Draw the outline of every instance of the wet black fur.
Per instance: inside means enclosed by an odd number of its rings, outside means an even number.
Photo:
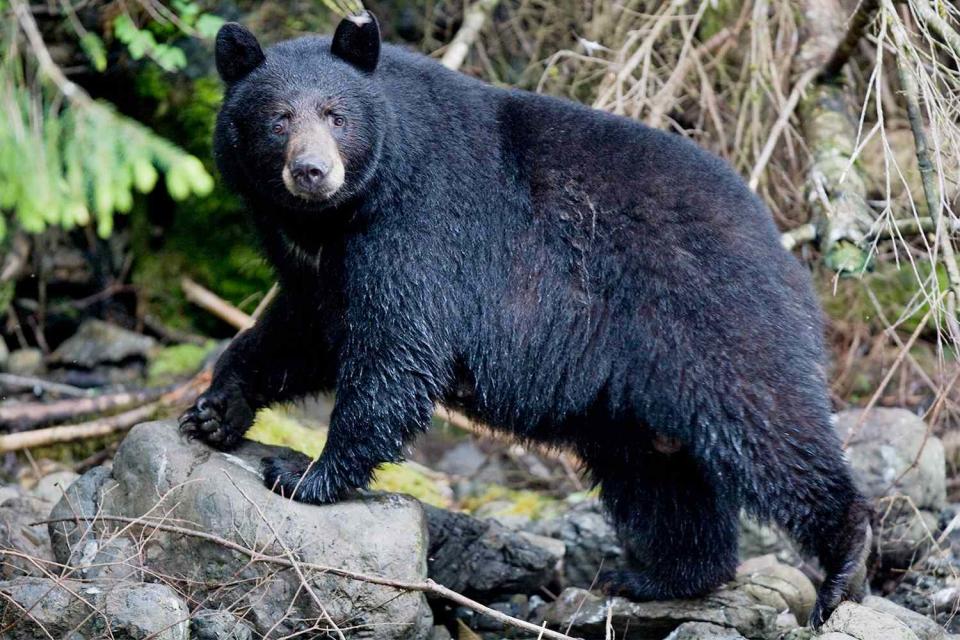
[[[337,392],[327,448],[305,476],[306,458],[269,459],[264,466],[268,486],[305,502],[326,503],[368,483],[377,464],[400,459],[404,445],[427,427],[436,401],[458,406],[470,416],[527,440],[571,448],[589,464],[635,568],[605,577],[608,588],[641,600],[697,596],[734,576],[738,513],[741,507],[788,530],[806,551],[818,556],[828,576],[813,616],[816,623],[843,598],[860,596],[859,564],[868,532],[866,505],[855,489],[830,421],[819,308],[806,271],[783,249],[768,210],[725,163],[682,138],[564,100],[495,88],[444,68],[428,58],[386,44],[372,73],[332,54],[330,38],[308,37],[278,44],[240,78],[231,77],[216,129],[215,154],[224,179],[247,200],[283,290],[258,324],[235,340],[217,366],[212,388],[184,418],[185,430],[223,449],[236,445],[259,407],[326,389]],[[331,98],[349,119],[340,149],[347,166],[346,185],[326,207],[290,196],[279,178],[284,144],[269,129],[278,109]],[[230,32],[217,57],[259,60],[243,34]],[[653,435],[679,442],[679,452],[661,453]]]

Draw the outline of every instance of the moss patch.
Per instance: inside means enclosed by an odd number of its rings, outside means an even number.
[[[147,376],[147,382],[149,386],[160,386],[172,383],[178,379],[189,375],[195,372],[201,367],[204,360],[216,346],[216,342],[208,341],[206,345],[182,344],[162,348],[152,357],[148,367]]]

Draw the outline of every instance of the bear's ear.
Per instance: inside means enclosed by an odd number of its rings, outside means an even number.
[[[349,16],[343,19],[338,26],[333,37],[331,52],[336,56],[348,62],[359,69],[368,73],[374,71],[378,62],[380,50],[380,31],[378,23],[372,13],[365,11],[361,14],[356,16]]]
[[[265,61],[265,56],[255,36],[245,27],[236,23],[226,23],[219,30],[216,38],[215,51],[215,60],[218,73],[225,82],[232,83],[242,79]]]

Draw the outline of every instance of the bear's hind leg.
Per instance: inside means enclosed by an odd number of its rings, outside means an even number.
[[[734,577],[737,564],[738,504],[728,496],[724,496],[688,452],[663,453],[644,446],[643,450],[630,452],[615,464],[608,459],[592,467],[594,478],[600,482],[602,498],[613,519],[631,569],[604,572],[598,581],[606,592],[639,601],[698,597],[706,594]]]
[[[734,460],[741,473],[747,509],[764,520],[772,520],[789,532],[804,552],[817,557],[825,574],[809,623],[817,629],[843,600],[861,601],[865,591],[866,563],[871,541],[870,506],[854,485],[850,469],[843,457],[840,445],[828,418],[807,421],[804,429],[777,429],[778,439],[771,434],[755,439],[747,457],[728,456],[728,469]]]

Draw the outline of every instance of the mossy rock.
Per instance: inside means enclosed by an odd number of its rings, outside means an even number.
[[[475,496],[465,498],[461,505],[464,511],[473,514],[482,514],[483,517],[504,518],[518,517],[530,520],[537,520],[552,517],[558,515],[566,509],[563,502],[555,498],[536,491],[509,489],[499,485],[488,485],[482,492]]]

